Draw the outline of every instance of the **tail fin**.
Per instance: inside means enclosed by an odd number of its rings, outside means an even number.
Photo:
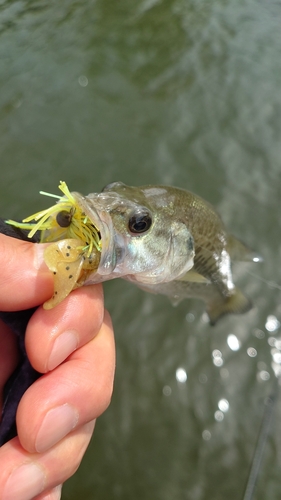
[[[211,325],[215,325],[218,320],[224,315],[229,314],[241,314],[247,312],[252,308],[252,304],[250,300],[237,288],[235,288],[231,296],[223,298],[223,297],[219,300],[209,303],[207,308],[207,312],[209,316],[210,322]]]

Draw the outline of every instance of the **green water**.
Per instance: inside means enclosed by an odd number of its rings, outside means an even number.
[[[119,280],[105,285],[106,302],[115,326],[117,349],[117,369],[114,394],[111,406],[98,422],[93,440],[78,472],[64,487],[62,500],[238,500],[242,499],[267,396],[272,392],[276,378],[271,365],[274,359],[276,371],[280,366],[280,263],[281,85],[281,3],[270,0],[207,0],[53,1],[1,1],[0,10],[0,216],[23,217],[46,206],[46,200],[38,194],[40,189],[56,193],[59,180],[65,180],[71,189],[85,194],[98,191],[106,184],[118,180],[134,185],[163,183],[185,187],[203,196],[216,206],[230,230],[265,257],[264,264],[237,267],[235,275],[240,287],[252,298],[255,306],[246,316],[225,318],[213,329],[204,321],[203,306],[197,301],[187,301],[174,309],[164,297],[150,296]],[[280,500],[281,436],[279,430],[281,403],[278,396],[254,499]],[[240,348],[234,352],[231,337]]]

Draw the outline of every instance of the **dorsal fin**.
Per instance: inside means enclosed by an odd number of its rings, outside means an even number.
[[[255,252],[244,244],[243,242],[231,235],[228,236],[227,246],[227,250],[231,258],[231,260],[238,261],[245,261],[262,262],[263,260],[262,256]]]

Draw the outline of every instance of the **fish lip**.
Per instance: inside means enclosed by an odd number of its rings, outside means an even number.
[[[77,192],[71,192],[77,203],[99,232],[101,239],[101,251],[99,267],[95,273],[100,276],[105,276],[111,274],[115,267],[115,263],[116,259],[115,256],[114,233],[112,220],[110,215],[101,204],[99,201],[99,195],[91,194],[91,198],[84,196]]]

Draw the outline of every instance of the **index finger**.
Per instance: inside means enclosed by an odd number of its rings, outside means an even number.
[[[0,289],[0,310],[5,311],[12,311],[30,308],[41,304],[51,297],[53,292],[53,277],[52,272],[48,270],[43,258],[44,244],[31,243],[0,234],[0,264],[1,268]]]

